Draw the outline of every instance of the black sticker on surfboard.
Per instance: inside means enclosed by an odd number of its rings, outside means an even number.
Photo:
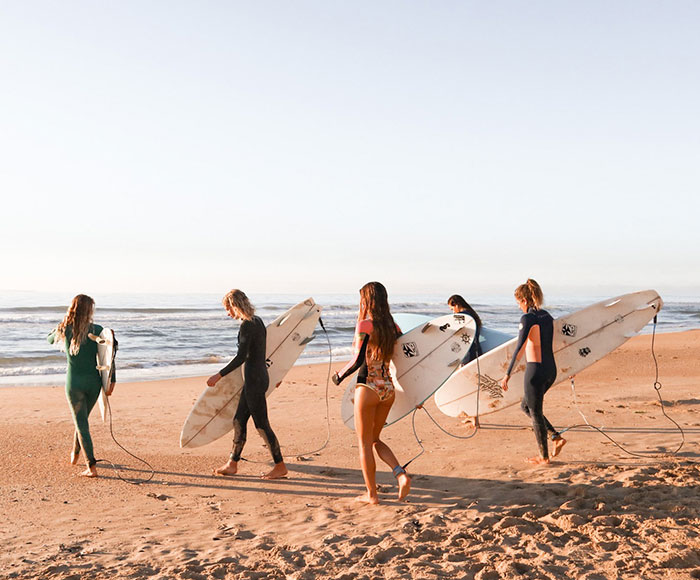
[[[461,314],[455,314],[454,317],[455,321],[462,323],[465,322],[465,316]]]
[[[561,331],[564,336],[574,337],[576,336],[577,328],[575,325],[568,323],[563,323]]]
[[[301,338],[299,333],[295,332],[294,332],[291,338],[292,341],[295,342],[299,341],[300,337]]]
[[[445,323],[445,324],[439,327],[439,329],[441,332],[445,332],[449,327],[450,329],[450,325],[449,323]]]
[[[405,358],[410,358],[415,357],[419,355],[416,343],[414,342],[410,342],[406,343],[402,343],[402,347]]]
[[[455,342],[456,343],[452,343],[451,347],[451,351],[456,353],[457,351],[458,353],[461,349],[461,345],[460,344]]]
[[[591,353],[591,349],[587,347],[582,347],[584,348],[579,349],[579,354],[581,357],[585,357],[589,355]]]
[[[471,338],[469,334],[465,333],[461,335],[461,339],[463,343],[468,344],[471,342]]]
[[[269,369],[271,367],[273,363],[271,359],[269,358],[267,358],[265,362],[267,368]]]
[[[491,399],[503,398],[503,390],[501,386],[500,382],[487,375],[482,374],[479,381],[480,389],[486,391]]]

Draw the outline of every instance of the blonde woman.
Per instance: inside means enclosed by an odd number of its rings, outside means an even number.
[[[398,499],[404,499],[410,491],[411,479],[390,448],[379,438],[395,398],[394,386],[389,370],[389,364],[396,341],[401,332],[390,313],[386,289],[380,282],[371,282],[360,288],[360,304],[353,346],[356,355],[341,371],[333,375],[333,381],[337,386],[346,378],[359,369],[354,401],[355,426],[358,438],[361,468],[367,491],[357,500],[370,504],[379,504],[376,482],[376,463],[374,452],[391,468],[399,486]]]
[[[247,437],[247,423],[252,415],[256,428],[265,441],[275,464],[273,470],[262,476],[265,480],[285,477],[288,472],[282,456],[279,443],[269,423],[266,401],[266,394],[269,384],[269,379],[266,363],[266,328],[261,318],[255,315],[255,310],[245,293],[235,288],[223,297],[222,302],[229,316],[242,321],[238,336],[238,351],[233,360],[220,371],[207,380],[207,386],[214,387],[220,379],[245,363],[244,372],[244,384],[236,413],[233,420],[234,432],[233,448],[228,460],[216,473],[223,475],[235,475]]]
[[[72,464],[76,464],[82,448],[88,468],[79,475],[96,478],[97,472],[92,440],[90,435],[88,417],[100,394],[102,382],[97,366],[97,343],[88,336],[98,336],[104,328],[92,322],[95,303],[91,297],[81,294],[75,296],[62,322],[47,336],[50,344],[58,343],[59,347],[66,352],[67,359],[66,394],[71,410],[75,426],[75,435],[70,459]],[[116,382],[116,373],[113,367],[110,385],[106,393],[111,396]]]
[[[526,283],[517,287],[514,294],[520,309],[525,313],[520,320],[519,335],[514,354],[507,372],[502,381],[502,388],[507,391],[510,375],[516,363],[525,351],[527,363],[524,380],[524,395],[521,405],[522,410],[531,418],[540,456],[528,458],[527,461],[534,464],[548,464],[550,460],[548,449],[547,434],[549,433],[554,444],[552,457],[557,456],[566,442],[543,414],[543,397],[556,380],[557,370],[553,352],[553,318],[547,311],[541,308],[544,300],[541,288],[535,280],[529,278]]]

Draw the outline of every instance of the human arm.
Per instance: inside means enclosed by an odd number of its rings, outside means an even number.
[[[251,342],[250,329],[249,325],[252,324],[248,321],[243,321],[238,336],[238,351],[234,358],[223,368],[216,374],[211,376],[207,381],[207,385],[210,387],[214,387],[219,380],[243,364],[247,357]]]
[[[521,317],[519,328],[519,332],[514,353],[507,371],[501,383],[503,390],[508,390],[508,381],[513,369],[522,356],[527,339],[533,324],[532,317],[526,314]]]
[[[348,376],[356,371],[365,363],[366,357],[366,353],[369,342],[372,325],[371,320],[359,321],[355,330],[355,334],[353,342],[354,352],[354,356],[343,369],[335,373],[332,378],[334,384],[339,385]]]

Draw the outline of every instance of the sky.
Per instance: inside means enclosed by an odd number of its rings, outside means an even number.
[[[507,293],[530,276],[548,292],[619,292],[647,288],[675,294],[700,295],[700,3],[694,1],[441,1],[222,1],[18,2],[0,0],[0,243],[0,291],[223,293],[233,286],[257,293],[352,293],[369,280],[382,280],[391,292]]]

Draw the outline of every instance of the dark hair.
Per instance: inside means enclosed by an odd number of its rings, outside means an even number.
[[[462,311],[466,311],[476,322],[479,327],[482,325],[481,319],[477,313],[461,295],[454,294],[448,298],[447,303],[450,307],[456,306]]]
[[[516,288],[514,295],[517,300],[524,300],[528,308],[540,309],[544,301],[542,289],[538,283],[533,279],[528,279],[525,284],[522,284]]]
[[[367,350],[368,359],[386,362],[390,361],[398,335],[395,322],[390,312],[386,288],[380,282],[369,282],[360,289],[360,298],[359,319],[371,319],[373,323],[373,330]]]

